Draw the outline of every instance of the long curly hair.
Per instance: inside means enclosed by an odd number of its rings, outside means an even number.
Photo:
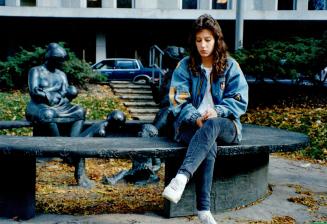
[[[200,72],[201,57],[197,49],[196,44],[196,34],[203,29],[207,29],[211,31],[213,35],[215,40],[213,53],[213,62],[212,71],[213,79],[215,80],[219,77],[223,76],[223,73],[227,65],[227,57],[228,53],[227,50],[227,46],[224,40],[223,34],[220,26],[218,22],[211,16],[207,14],[203,14],[193,23],[193,25],[189,40],[190,48],[189,53],[190,51],[190,60],[189,67],[194,75],[199,75]]]

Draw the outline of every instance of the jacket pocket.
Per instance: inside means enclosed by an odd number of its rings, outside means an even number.
[[[215,105],[216,104],[218,104],[222,101],[225,88],[226,88],[226,81],[225,77],[220,77],[214,84],[214,88],[212,92],[214,100]]]
[[[187,88],[180,87],[176,87],[175,97],[174,98],[177,104],[182,104],[186,102],[190,99],[191,96],[190,95],[189,89]]]

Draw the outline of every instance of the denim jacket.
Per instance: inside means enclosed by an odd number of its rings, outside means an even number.
[[[205,75],[205,71],[201,69],[201,75],[194,75],[189,68],[189,57],[186,57],[181,60],[174,71],[169,92],[170,109],[175,118],[173,126],[175,131],[174,136],[175,140],[180,141],[180,136],[179,132],[182,125],[187,124],[195,126],[196,124],[196,119],[202,115],[197,110],[201,103],[205,93],[207,82]],[[237,140],[240,141],[242,137],[241,131],[242,127],[240,120],[240,116],[244,114],[246,111],[248,103],[248,85],[243,73],[238,63],[232,58],[228,56],[227,65],[223,75],[219,77],[216,81],[211,80],[211,91],[216,112],[218,116],[228,118],[234,121],[237,129]]]

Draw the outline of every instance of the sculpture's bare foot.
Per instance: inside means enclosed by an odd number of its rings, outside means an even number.
[[[75,169],[75,173],[74,175],[77,182],[80,187],[89,188],[91,188],[95,186],[95,183],[91,180],[88,177],[86,173],[85,160],[85,158],[74,158]]]
[[[114,185],[119,182],[125,182],[125,178],[124,180],[125,175],[128,173],[128,170],[124,170],[120,171],[120,172],[116,174],[111,177],[104,176],[102,180],[102,183],[106,185]]]
[[[94,187],[95,186],[95,182],[91,180],[86,176],[82,176],[76,181],[78,182],[78,186],[80,187],[87,188],[89,189]]]

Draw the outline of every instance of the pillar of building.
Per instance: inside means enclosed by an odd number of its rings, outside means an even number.
[[[102,0],[102,8],[117,8],[117,0]]]
[[[149,8],[153,9],[157,8],[157,1],[149,0],[134,0],[135,2],[135,8]]]
[[[244,5],[244,9],[245,11],[254,10],[258,10],[262,8],[262,0],[247,0],[246,4]]]
[[[20,6],[20,0],[5,0],[5,5],[8,6]]]
[[[263,10],[272,11],[277,10],[278,6],[278,0],[253,0],[252,4],[249,4],[245,5],[245,9],[248,10],[258,10],[262,11]]]
[[[182,0],[158,0],[157,2],[158,8],[163,9],[181,9],[182,7]]]
[[[199,0],[199,4],[198,9],[212,9],[212,0]]]
[[[36,0],[36,6],[39,7],[52,7],[56,8],[61,7],[61,0]]]
[[[301,11],[307,11],[308,9],[308,0],[297,0],[296,3],[296,10]]]
[[[96,62],[100,62],[99,61],[106,58],[106,35],[104,33],[98,32],[96,35]]]
[[[61,0],[61,3],[62,7],[73,8],[86,8],[87,6],[87,0]]]
[[[87,8],[87,0],[78,0],[79,2],[79,7],[82,8]]]
[[[262,2],[262,10],[271,10],[276,11],[278,8],[278,0],[262,0],[263,4]]]
[[[237,0],[236,10],[236,14],[235,39],[235,50],[237,50],[243,48],[243,41],[244,23],[244,0]]]

